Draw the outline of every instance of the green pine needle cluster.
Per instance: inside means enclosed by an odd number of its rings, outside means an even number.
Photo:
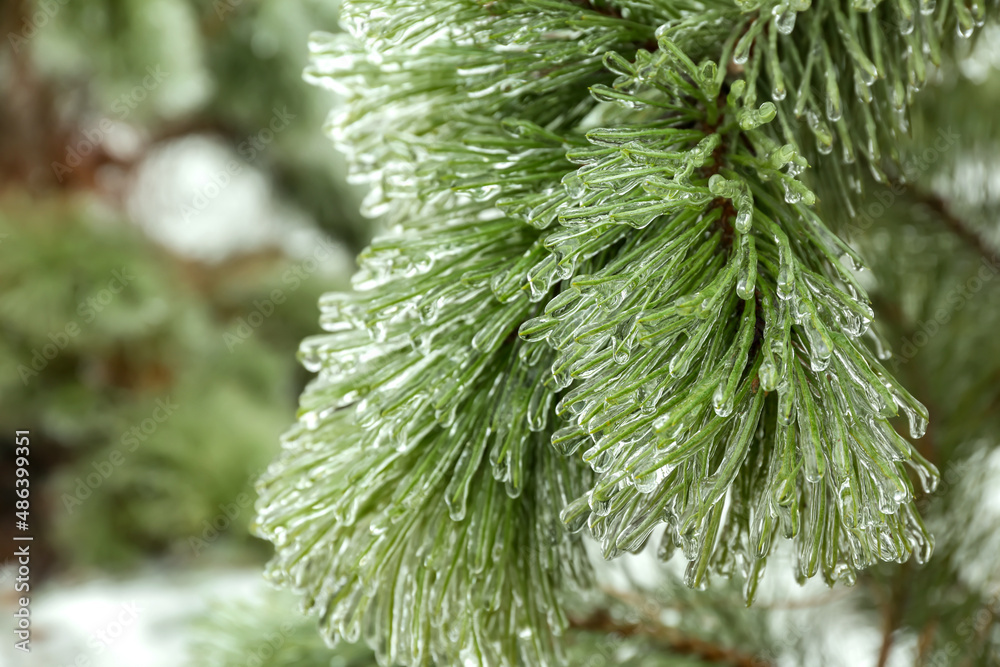
[[[276,543],[271,578],[303,592],[329,638],[367,639],[383,664],[561,664],[566,596],[590,586],[590,571],[577,531],[587,528],[609,558],[644,548],[656,527],[665,526],[658,553],[666,560],[679,547],[688,561],[686,584],[704,588],[712,575],[742,574],[750,603],[777,536],[794,541],[796,577],[853,583],[859,571],[881,561],[926,561],[934,545],[913,501],[936,486],[937,472],[894,427],[905,420],[914,439],[927,429],[928,411],[882,366],[887,356],[859,275],[862,260],[836,232],[851,215],[863,177],[888,178],[907,128],[907,104],[945,52],[995,11],[995,2],[807,2],[493,0],[355,0],[344,4],[345,35],[316,37],[309,78],[340,93],[346,102],[331,122],[331,135],[352,160],[353,175],[371,187],[364,209],[390,228],[362,254],[353,294],[329,294],[321,301],[323,334],[303,343],[302,362],[318,374],[302,399],[300,422],[285,438],[285,453],[262,480],[258,533]]]

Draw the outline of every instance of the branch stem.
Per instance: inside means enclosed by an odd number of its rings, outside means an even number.
[[[655,643],[666,646],[671,651],[678,654],[693,656],[707,662],[734,667],[769,667],[772,663],[757,656],[748,655],[727,647],[720,646],[702,639],[686,635],[678,630],[651,619],[644,619],[639,622],[625,622],[615,619],[608,610],[602,609],[585,618],[571,620],[571,627],[578,630],[614,635],[624,638],[637,637],[644,637]]]

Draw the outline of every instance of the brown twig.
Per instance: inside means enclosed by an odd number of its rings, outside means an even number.
[[[921,631],[918,638],[918,642],[916,663],[916,667],[920,667],[925,664],[927,654],[933,645],[933,641],[938,628],[938,620],[932,619]]]
[[[950,209],[947,202],[940,195],[910,186],[901,186],[897,184],[893,187],[904,187],[908,190],[915,201],[931,209],[942,221],[953,234],[986,259],[992,262],[997,262],[998,252],[974,230],[969,227],[966,222],[954,214]]]
[[[876,667],[885,667],[891,654],[895,639],[895,635],[903,620],[903,613],[908,601],[911,579],[912,567],[909,562],[902,566],[889,585],[883,611],[883,636]]]
[[[877,667],[886,667],[894,641],[895,627],[891,620],[891,613],[887,617],[877,662]]]
[[[610,634],[615,634],[621,637],[645,637],[653,641],[667,646],[672,651],[678,654],[695,656],[704,661],[736,667],[766,667],[772,663],[758,657],[750,655],[697,638],[688,636],[676,629],[651,620],[646,620],[639,622],[622,622],[614,619],[607,610],[598,610],[586,618],[571,621],[571,627],[580,630]]]
[[[733,223],[737,215],[737,211],[731,199],[720,197],[711,202],[710,208],[721,208],[721,214],[718,221],[714,223],[713,227],[721,231],[721,248],[728,254],[731,250],[735,235]],[[700,169],[702,177],[709,179],[721,170],[728,148],[724,138],[712,152],[710,162]],[[718,118],[714,124],[703,123],[701,128],[706,135],[716,133],[723,122],[724,114],[720,113]],[[727,91],[723,88],[716,100],[717,106],[721,108],[725,107]]]

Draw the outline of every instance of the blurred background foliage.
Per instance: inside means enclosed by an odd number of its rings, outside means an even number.
[[[40,589],[111,577],[139,577],[152,564],[167,571],[242,567],[256,580],[270,550],[246,531],[253,514],[253,482],[275,455],[308,377],[294,357],[299,340],[317,330],[317,299],[324,290],[345,287],[356,254],[371,233],[359,214],[355,193],[345,182],[341,159],[321,132],[332,98],[301,80],[312,29],[336,30],[337,3],[315,0],[93,0],[82,2],[7,1],[0,5],[0,26],[6,42],[0,59],[0,431],[31,430],[33,578]],[[326,665],[335,654],[311,631],[301,631],[306,648],[279,664]],[[13,475],[2,475],[3,507],[13,507]],[[4,471],[13,467],[13,447],[0,448]],[[0,540],[9,545],[14,527],[4,520]],[[296,613],[286,600],[284,621]]]
[[[37,537],[33,573],[43,584],[139,575],[150,567],[177,570],[244,566],[254,579],[269,554],[266,545],[248,536],[253,479],[274,456],[308,376],[294,359],[299,340],[317,330],[319,294],[346,286],[356,254],[373,232],[357,212],[359,196],[346,182],[342,160],[321,131],[333,98],[302,81],[310,30],[336,30],[336,3],[324,0],[91,0],[76,2],[9,0],[0,7],[0,26],[8,42],[0,59],[0,432],[32,431],[32,531]],[[991,27],[968,55],[945,67],[912,108],[913,143],[901,148],[914,168],[892,184],[869,182],[855,212],[831,211],[874,270],[864,274],[875,302],[877,330],[897,354],[888,365],[930,409],[933,421],[920,450],[942,470],[942,488],[921,503],[939,543],[927,566],[884,566],[865,573],[853,591],[777,586],[748,612],[737,602],[739,585],[709,594],[683,590],[667,572],[656,585],[616,582],[642,597],[613,600],[574,625],[568,648],[580,665],[750,664],[751,657],[714,648],[737,645],[766,665],[779,655],[796,655],[802,664],[824,664],[847,633],[887,652],[901,645],[925,664],[950,664],[950,649],[960,645],[969,665],[988,665],[1000,646],[1000,529],[995,490],[1000,471],[996,435],[1000,429],[1000,298],[998,252],[1000,116],[982,110],[1000,105],[1000,36]],[[329,650],[289,597],[276,593],[210,607],[194,623],[193,662],[205,665],[266,665],[374,665],[370,651],[352,645]],[[0,476],[4,507],[13,503],[12,475]],[[954,141],[929,154],[943,127]],[[5,440],[2,468],[12,467],[13,450]],[[0,540],[9,545],[12,525],[2,522]]]

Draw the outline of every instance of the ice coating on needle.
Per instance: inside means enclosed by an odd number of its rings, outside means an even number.
[[[658,554],[666,560],[678,549],[689,562],[685,582],[703,588],[713,575],[743,574],[751,602],[776,537],[793,540],[796,576],[852,583],[860,570],[880,561],[926,560],[934,544],[915,508],[911,470],[925,490],[933,490],[937,473],[896,427],[919,439],[927,426],[928,412],[884,367],[871,346],[874,313],[854,274],[861,259],[823,220],[821,195],[809,167],[834,164],[834,178],[856,184],[850,170],[869,169],[879,178],[884,138],[903,132],[905,102],[925,78],[927,2],[895,33],[872,32],[867,11],[823,2],[750,0],[694,9],[663,3],[412,0],[347,0],[344,37],[316,37],[308,77],[344,97],[329,132],[348,157],[353,180],[370,185],[363,210],[382,220],[384,230],[361,255],[351,294],[327,294],[320,303],[323,334],[303,342],[299,358],[317,376],[303,396],[298,425],[285,437],[285,453],[262,480],[257,531],[277,545],[270,577],[301,592],[329,639],[366,637],[384,664],[557,664],[564,596],[591,583],[577,531],[589,530],[607,558],[644,548],[657,526],[665,526]],[[913,56],[894,68],[869,48],[879,39],[906,44]],[[890,110],[871,94],[886,85],[894,91]],[[834,53],[844,60],[844,78],[829,76]]]

